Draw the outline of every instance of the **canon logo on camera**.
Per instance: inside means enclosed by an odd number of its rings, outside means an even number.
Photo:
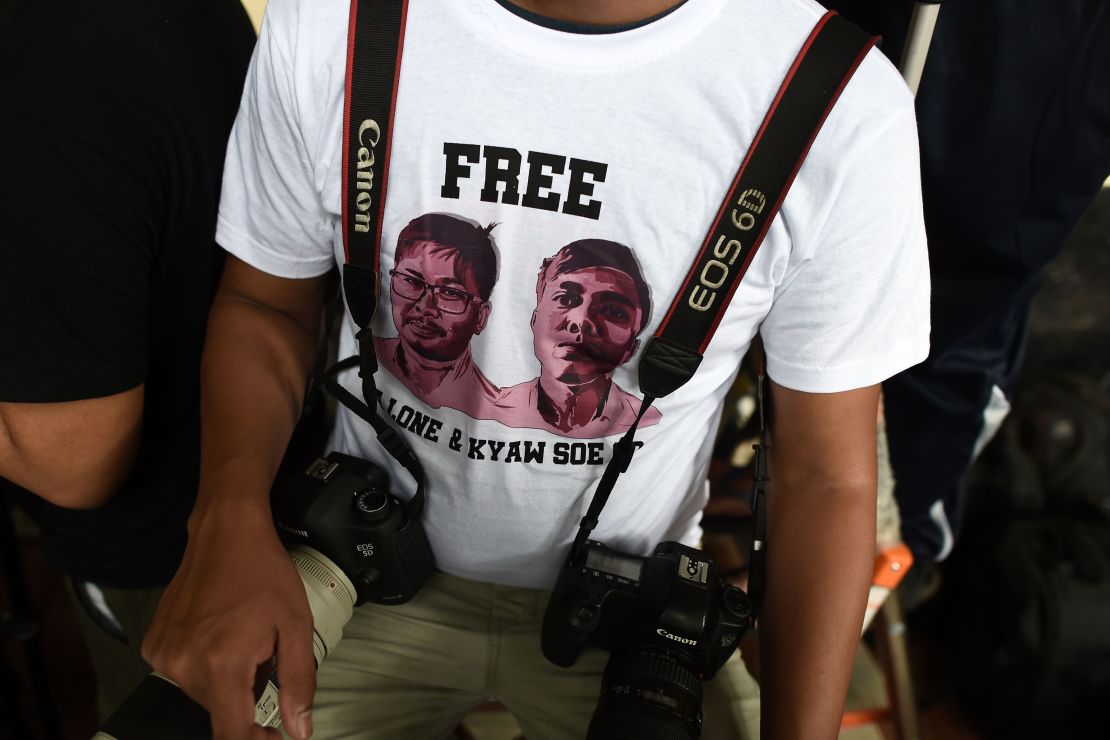
[[[667,638],[683,644],[694,646],[698,644],[697,640],[682,637],[671,633],[662,628],[657,628],[656,633]]]

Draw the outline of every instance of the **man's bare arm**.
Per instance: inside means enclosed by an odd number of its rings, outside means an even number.
[[[772,384],[773,414],[768,495],[767,584],[765,607],[760,619],[761,683],[763,694],[762,735],[766,740],[833,739],[838,735],[853,659],[856,653],[875,552],[876,452],[875,428],[879,390],[876,386],[841,393],[813,394],[794,391]]]
[[[300,414],[303,394],[316,348],[326,278],[288,279],[268,275],[229,255],[210,315],[202,364],[201,403],[201,480],[194,520],[223,505],[260,507],[269,517],[268,490]]]
[[[278,737],[278,733],[255,726],[253,687],[256,668],[277,653],[281,685],[280,704],[286,730],[295,738],[306,737],[315,683],[311,617],[303,586],[272,525],[268,497],[269,489],[300,412],[303,393],[316,344],[325,278],[291,280],[268,275],[230,257],[210,316],[203,359],[201,415],[201,470],[198,500],[189,524],[189,541],[181,567],[165,594],[143,644],[143,655],[158,670],[173,679],[210,711],[216,740]]]
[[[139,445],[143,410],[144,386],[140,385],[129,390],[108,396],[74,401],[51,403],[20,403],[0,402],[0,475],[56,505],[69,508],[90,508],[105,504],[131,470]]]

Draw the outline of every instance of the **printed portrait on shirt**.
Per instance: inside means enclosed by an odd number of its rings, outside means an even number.
[[[380,364],[425,403],[434,408],[449,406],[477,418],[490,418],[490,408],[500,395],[500,389],[488,380],[475,363],[471,353],[471,341],[484,330],[492,308],[489,298],[497,281],[498,263],[496,248],[491,233],[494,225],[483,227],[470,220],[452,214],[432,213],[414,218],[398,235],[394,268],[387,274],[392,315],[398,334],[397,338],[374,338]]]
[[[640,335],[651,314],[651,294],[632,251],[623,244],[603,239],[583,239],[569,243],[541,262],[535,284],[533,309],[524,331],[531,330],[529,345],[538,365],[539,375],[527,380],[498,378],[499,386],[480,369],[472,345],[485,329],[495,307],[489,299],[498,280],[498,255],[490,227],[454,214],[430,213],[414,218],[398,235],[393,268],[388,274],[390,306],[397,337],[374,339],[380,365],[430,408],[452,407],[476,419],[494,420],[508,427],[538,429],[566,437],[588,439],[622,433],[632,426],[642,401],[613,382],[614,371],[633,357],[640,345]],[[645,414],[640,426],[658,424],[661,414],[654,407]]]
[[[651,314],[650,293],[634,255],[627,246],[607,240],[585,239],[569,243],[542,263],[536,283],[536,305],[531,318],[533,351],[541,369],[537,377],[504,390],[497,402],[499,420],[508,426],[543,429],[567,437],[592,438],[627,431],[640,409],[641,400],[618,386],[613,380],[613,371],[633,357],[639,346],[639,337]],[[640,426],[657,424],[661,415],[654,407],[645,414]]]

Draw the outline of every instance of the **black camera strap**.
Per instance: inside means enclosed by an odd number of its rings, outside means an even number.
[[[347,308],[358,329],[355,335],[359,354],[340,361],[326,371],[321,385],[341,403],[372,426],[381,445],[416,479],[417,489],[405,508],[405,529],[417,518],[425,505],[425,477],[419,460],[405,439],[378,413],[379,392],[373,378],[378,366],[371,327],[379,299],[379,272],[381,229],[384,212],[396,91],[399,77],[408,0],[351,0],[349,21],[343,122],[341,220],[345,258],[341,282]],[[345,389],[335,378],[341,372],[356,366],[362,383],[364,401]]]
[[[752,614],[756,616],[761,612],[766,580],[766,507],[765,503],[766,485],[769,480],[767,454],[767,426],[765,396],[765,367],[762,356],[756,386],[757,399],[757,412],[759,416],[759,440],[754,446],[754,454],[751,466],[753,483],[750,501],[752,512],[752,540],[748,566],[748,595],[752,605]]]
[[[342,229],[345,258],[342,283],[348,309],[360,331],[358,335],[360,354],[370,356],[369,367],[360,366],[360,377],[370,382],[376,366],[370,329],[377,308],[380,288],[379,273],[381,232],[385,208],[396,94],[399,78],[408,4],[407,0],[351,0],[348,39],[344,111],[342,190]]]
[[[639,381],[642,392],[658,399],[686,383],[696,370],[733,295],[761,245],[823,123],[849,80],[876,40],[831,10],[817,23],[786,76],[742,162],[691,269],[657,331],[646,347],[639,366]]]
[[[639,384],[644,397],[637,420],[615,446],[571,549],[572,561],[594,527],[619,475],[627,470],[634,454],[634,432],[653,401],[681,387],[693,375],[733,295],[762,242],[825,119],[857,67],[877,40],[831,11],[820,19],[791,66],[743,161],[692,266],[659,329],[646,346],[639,365]],[[385,205],[396,98],[404,41],[408,0],[351,0],[344,111],[342,225],[345,259],[342,283],[347,306],[356,325],[359,354],[332,367],[325,385],[346,405],[372,425],[389,452],[408,466],[399,454],[419,466],[410,448],[376,412],[378,393],[372,376],[378,367],[371,330],[380,292],[380,242]],[[752,505],[756,523],[752,584],[760,583],[765,539],[764,488],[767,478],[761,372],[759,394],[762,436],[757,446]],[[358,364],[366,404],[334,382],[335,373]]]
[[[568,562],[574,562],[597,521],[619,474],[628,469],[635,449],[634,433],[651,403],[684,385],[693,375],[734,294],[765,237],[815,139],[837,99],[877,39],[830,11],[820,19],[797,55],[752,142],[692,266],[658,330],[646,346],[638,368],[639,387],[645,395],[636,421],[616,445],[572,546]],[[765,490],[768,480],[763,392],[764,372],[760,370],[758,396],[761,430],[754,460],[752,502],[754,526],[748,593],[758,614],[765,580],[766,534]]]

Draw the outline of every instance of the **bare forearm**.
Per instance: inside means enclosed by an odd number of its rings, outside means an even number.
[[[267,511],[267,493],[299,415],[315,342],[315,334],[288,315],[239,296],[223,294],[213,304],[203,359],[201,413],[202,423],[200,488],[194,521],[216,508]]]
[[[325,278],[290,279],[272,276],[229,255],[210,317],[202,364],[201,405],[201,478],[197,504],[189,523],[189,541],[179,570],[166,590],[143,644],[143,657],[210,711],[215,737],[259,736],[260,730],[252,725],[254,696],[249,688],[260,662],[276,654],[282,667],[282,714],[292,723],[310,707],[314,683],[311,635],[312,618],[302,583],[278,538],[269,516],[268,490],[298,417],[318,330]],[[268,574],[264,579],[255,578],[255,571]],[[247,561],[256,568],[236,567]]]
[[[763,736],[766,740],[805,738],[815,740],[837,737],[853,661],[857,648],[874,556],[875,530],[874,488],[862,485],[789,491],[790,483],[774,483],[769,493],[768,569],[766,602],[760,622],[760,645],[762,658]]]
[[[875,548],[876,455],[875,424],[879,391],[877,386],[826,394],[790,390],[772,382],[773,413],[769,466],[766,600],[760,622],[762,713],[763,737],[767,740],[833,740],[837,736],[860,631]]]

